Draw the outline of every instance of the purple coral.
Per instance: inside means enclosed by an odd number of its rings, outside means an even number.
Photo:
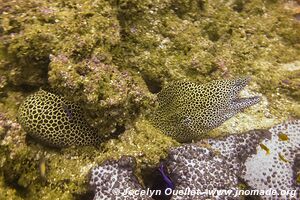
[[[256,189],[265,190],[272,188],[278,190],[278,195],[276,195],[276,199],[290,199],[296,195],[298,200],[300,197],[299,195],[300,191],[299,184],[296,183],[295,170],[294,172],[295,164],[300,157],[299,153],[300,147],[300,120],[296,120],[274,126],[269,130],[271,134],[271,139],[266,139],[261,142],[268,148],[266,149],[258,147],[256,149],[257,153],[249,157],[245,162],[246,170],[242,177],[247,182],[249,186]],[[263,196],[262,199],[273,199],[269,196]],[[293,192],[287,195],[286,191]]]
[[[253,130],[243,134],[237,135],[232,135],[218,139],[203,140],[196,144],[189,144],[171,149],[164,165],[168,170],[170,179],[175,186],[171,200],[197,200],[210,198],[217,199],[243,199],[240,184],[246,184],[249,189],[263,191],[271,189],[279,193],[272,196],[261,195],[261,199],[298,199],[300,190],[296,180],[296,174],[299,170],[300,156],[299,152],[300,146],[300,120],[296,120],[277,125],[268,130]],[[123,157],[118,161],[108,161],[97,168],[93,169],[90,184],[96,188],[95,200],[102,199],[138,199],[136,195],[122,196],[122,194],[118,196],[111,194],[116,187],[120,191],[124,191],[127,187],[134,190],[143,189],[137,180],[133,173],[135,163],[132,157]],[[293,193],[287,194],[279,194],[285,190]],[[149,197],[145,196],[140,199],[152,199]]]
[[[265,190],[274,189],[278,191],[277,199],[282,199],[291,198],[300,192],[299,187],[296,182],[295,171],[295,165],[296,161],[299,156],[300,144],[300,120],[295,120],[280,124],[271,128],[267,131],[261,130],[250,131],[249,133],[239,136],[232,136],[219,140],[209,140],[209,144],[215,149],[219,150],[222,156],[226,157],[233,167],[237,175],[239,175],[251,188],[259,190]],[[275,197],[263,195],[261,199],[271,199]],[[294,192],[291,194],[285,194],[285,191]]]
[[[171,150],[167,161],[166,165],[170,171],[170,175],[176,186],[174,191],[184,191],[188,189],[195,191],[199,190],[199,193],[195,194],[188,192],[183,195],[175,192],[171,200],[188,199],[205,199],[210,197],[221,198],[223,196],[218,194],[212,195],[208,194],[207,190],[217,190],[228,189],[237,190],[239,182],[233,171],[230,167],[225,161],[222,157],[218,156],[211,151],[207,148],[194,145],[185,145]]]
[[[252,130],[240,135],[231,135],[223,138],[217,139],[208,139],[208,143],[212,148],[213,150],[218,152],[222,156],[226,159],[227,164],[230,165],[236,174],[240,174],[241,170],[245,169],[244,163],[248,157],[256,152],[257,147],[263,139],[267,139],[271,137],[270,131],[265,130]]]
[[[95,193],[94,200],[114,199],[116,200],[120,199],[121,200],[133,200],[131,199],[140,200],[152,199],[144,195],[138,197],[134,194],[126,191],[133,190],[141,190],[142,188],[134,174],[135,165],[136,165],[134,158],[126,156],[122,156],[120,160],[116,161],[106,161],[101,165],[92,169],[90,183],[91,186],[95,188]]]
[[[199,189],[203,192],[207,189],[211,190],[218,189],[229,189],[235,192],[238,191],[239,180],[243,180],[250,188],[255,190],[266,191],[271,189],[278,192],[272,196],[262,195],[261,199],[284,199],[299,198],[300,189],[296,182],[295,172],[298,168],[295,163],[299,162],[300,138],[300,120],[295,120],[275,126],[267,131],[263,130],[255,130],[239,135],[233,135],[217,140],[211,139],[206,142],[207,147],[203,147],[204,141],[199,146],[195,144],[187,145],[171,150],[167,162],[167,166],[170,171],[170,175],[176,186],[175,190],[180,190],[188,187],[191,189]],[[204,193],[201,195],[187,196],[173,195],[173,199],[204,199],[211,196]],[[229,194],[222,196],[214,196],[221,199],[227,199]],[[288,190],[289,194],[285,194]]]

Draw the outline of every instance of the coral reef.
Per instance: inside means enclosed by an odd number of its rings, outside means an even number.
[[[92,169],[91,176],[90,185],[95,188],[96,193],[95,194],[94,200],[111,199],[122,199],[126,200],[134,199],[141,200],[152,199],[144,195],[138,196],[133,193],[129,193],[128,191],[137,190],[141,190],[142,188],[134,174],[135,164],[135,160],[130,157],[123,157],[117,161],[108,161],[99,166]]]
[[[2,113],[0,113],[0,131],[1,145],[4,146],[10,146],[8,147],[12,150],[7,156],[12,159],[13,158],[19,153],[23,150],[25,139],[25,134],[22,130],[21,132],[21,128],[20,124],[9,119]]]
[[[275,126],[267,130],[254,130],[238,135],[231,135],[223,138],[203,140],[195,144],[188,144],[171,149],[167,158],[160,164],[159,171],[161,172],[162,166],[168,170],[168,175],[167,180],[165,172],[159,174],[164,179],[162,185],[175,191],[171,198],[172,200],[179,199],[205,199],[209,198],[226,199],[243,199],[242,189],[253,189],[261,191],[276,190],[277,193],[272,193],[273,196],[261,196],[262,199],[284,199],[299,198],[300,192],[298,185],[296,176],[299,166],[295,163],[299,161],[299,146],[300,120],[293,120]],[[123,157],[117,161],[108,161],[97,167],[92,170],[92,176],[90,182],[96,193],[94,199],[113,198],[118,198],[112,191],[123,192],[127,189],[138,190],[144,189],[134,175],[134,163],[133,158]],[[181,193],[177,191],[186,191],[187,188],[195,193]],[[128,196],[128,199],[134,199],[138,196]],[[230,193],[220,192],[223,190],[230,190]],[[283,195],[282,191],[290,192]]]
[[[247,107],[259,102],[259,97],[243,98],[238,98],[238,93],[245,87],[249,80],[249,78],[238,78],[231,80],[220,80],[201,85],[188,82],[176,82],[167,86],[158,94],[158,107],[153,115],[151,120],[156,127],[161,129],[166,134],[171,136],[181,142],[187,142],[196,139],[202,138],[206,135],[208,131],[222,124],[222,123]]]
[[[236,196],[239,184],[246,183],[250,188],[262,191],[266,191],[271,188],[278,192],[272,195],[278,199],[299,198],[300,192],[298,185],[295,168],[298,157],[297,153],[300,149],[299,142],[300,124],[299,120],[284,123],[273,127],[267,131],[254,130],[245,134],[237,135],[233,135],[219,139],[210,139],[197,144],[187,145],[171,150],[168,157],[166,164],[170,172],[170,176],[176,185],[175,190],[180,189],[184,189],[188,187],[195,190],[199,189],[205,194],[185,197],[179,195],[171,197],[174,199],[202,199],[206,197],[210,197],[209,194],[204,192],[206,188],[211,190],[222,189],[232,189],[234,197],[240,198],[240,194]],[[260,197],[263,199],[273,199],[268,195]],[[289,191],[283,194],[282,191]]]
[[[222,4],[211,2],[181,1],[138,2],[127,0],[123,2],[98,0],[94,2],[90,1],[55,1],[46,0],[37,2],[20,0],[13,2],[4,0],[1,6],[1,37],[0,54],[1,88],[3,95],[11,87],[37,87],[47,84],[61,92],[72,101],[80,103],[85,110],[91,125],[98,128],[104,133],[110,133],[118,125],[130,125],[143,110],[149,108],[153,98],[149,92],[158,92],[164,85],[173,80],[185,79],[203,83],[223,77],[234,77],[241,74],[253,75],[254,82],[258,84],[253,90],[259,90],[269,97],[272,112],[283,118],[289,113],[296,114],[293,108],[298,89],[298,79],[292,74],[299,73],[299,69],[292,72],[284,70],[281,66],[299,59],[299,49],[296,43],[299,39],[299,23],[295,22],[290,14],[285,11],[280,2],[267,2],[258,0],[252,3],[240,1]],[[277,101],[290,105],[282,107]],[[284,98],[272,94],[280,92]],[[288,84],[286,77],[292,78]]]
[[[84,118],[82,109],[76,104],[66,100],[64,98],[49,92],[42,90],[40,90],[26,98],[19,108],[18,119],[24,129],[33,137],[51,146],[62,147],[76,145],[80,146],[85,145],[99,145],[101,138],[93,128],[89,126]]]
[[[261,102],[236,115],[208,134],[214,137],[231,133],[236,134],[255,129],[270,127],[291,117],[299,118],[300,114],[299,96],[300,24],[295,18],[296,12],[286,8],[288,2],[281,0],[256,0],[250,1],[236,0],[232,1],[172,0],[137,1],[133,0],[17,0],[13,1],[2,0],[0,4],[0,104],[1,116],[6,116],[0,119],[1,140],[0,145],[0,199],[28,199],[32,200],[47,199],[88,199],[87,174],[91,167],[108,159],[118,159],[123,155],[133,156],[137,162],[136,176],[140,179],[142,169],[154,167],[162,159],[166,157],[168,148],[178,146],[177,142],[152,126],[144,118],[153,107],[154,95],[171,82],[178,80],[203,84],[213,80],[226,79],[241,76],[250,76],[253,80],[241,93],[242,97],[261,96]],[[99,133],[111,135],[111,139],[103,143],[99,149],[90,146],[53,150],[25,137],[25,133],[16,119],[19,105],[30,94],[44,86],[52,88],[69,101],[79,104],[86,114],[85,118],[92,127],[97,128]],[[46,173],[40,174],[39,163],[45,159]],[[295,170],[299,172],[299,167],[293,166]]]
[[[240,175],[245,168],[244,163],[249,156],[256,153],[256,149],[259,145],[263,139],[271,139],[271,134],[266,130],[252,130],[245,133],[238,135],[231,135],[224,137],[216,139],[208,139],[206,142],[209,146],[211,148],[218,154],[225,158],[227,163],[234,172],[235,174]],[[201,145],[201,140],[200,143]]]
[[[245,168],[243,164],[250,155],[254,154],[257,147],[264,138],[269,138],[270,134],[265,131],[250,131],[240,135],[231,135],[224,138],[203,140],[196,144],[190,144],[177,148],[171,150],[165,162],[168,169],[169,169],[170,175],[176,186],[175,190],[184,190],[188,188],[195,191],[199,190],[201,192],[193,195],[191,194],[183,196],[179,194],[173,195],[172,199],[185,199],[228,198],[229,195],[231,199],[240,199],[239,195],[235,195],[238,191],[242,183],[239,178]],[[212,191],[223,190],[223,189],[232,190],[232,194],[218,193],[209,193],[208,190]]]
[[[206,148],[198,147],[194,145],[187,145],[171,150],[167,159],[166,166],[169,170],[171,179],[174,180],[175,190],[179,190],[183,191],[187,188],[194,191],[198,190],[202,192],[198,194],[187,194],[189,193],[183,195],[178,193],[172,196],[172,200],[181,199],[195,199],[218,198],[224,198],[225,196],[229,196],[234,199],[234,194],[238,187],[239,182],[237,177],[222,157],[216,156],[213,152]],[[230,195],[226,194],[227,195],[217,194],[213,195],[206,193],[206,190],[222,190],[225,189],[230,189],[234,192]]]
[[[263,190],[267,190],[270,188],[277,189],[279,194],[275,199],[288,199],[295,198],[295,193],[288,193],[280,194],[280,190],[291,191],[297,191],[297,198],[300,198],[300,187],[299,183],[296,183],[297,176],[294,168],[299,158],[300,144],[300,120],[295,120],[280,124],[270,129],[271,137],[270,139],[266,139],[261,142],[267,148],[256,148],[257,152],[248,158],[245,163],[246,172],[241,176],[248,184],[252,188]],[[263,196],[262,199],[271,199],[267,196]]]
[[[65,97],[82,105],[87,114],[87,119],[91,125],[100,130],[99,131],[108,135],[112,132],[119,126],[127,126],[131,124],[146,107],[151,107],[152,102],[154,97],[147,92],[147,88],[143,82],[143,81],[138,78],[133,78],[133,74],[128,71],[120,71],[117,66],[110,64],[103,63],[100,58],[95,56],[90,59],[83,60],[76,63],[72,63],[73,61],[65,55],[60,55],[56,56],[52,56],[50,65],[49,78],[50,85],[65,96]]]
[[[103,133],[110,134],[117,126],[128,125],[137,117],[144,108],[150,105],[153,97],[148,92],[145,84],[141,77],[135,75],[128,70],[122,70],[112,62],[112,50],[120,41],[120,27],[116,12],[109,2],[101,0],[96,1],[42,1],[38,2],[21,0],[16,2],[4,1],[1,5],[3,19],[0,24],[1,40],[0,50],[3,60],[0,64],[1,75],[0,88],[8,86],[35,89],[41,86],[48,85],[70,100],[81,104],[86,113],[91,125],[99,129]]]
[[[90,193],[88,185],[88,174],[91,168],[106,160],[119,159],[124,155],[128,155],[135,158],[137,163],[136,176],[141,177],[141,170],[149,167],[153,167],[162,159],[166,156],[169,148],[179,144],[153,127],[150,123],[143,119],[139,119],[134,125],[133,129],[126,130],[123,134],[102,144],[99,149],[92,146],[75,146],[64,148],[49,148],[31,139],[26,139],[25,133],[19,124],[14,120],[9,120],[5,116],[0,124],[2,131],[0,147],[1,152],[0,167],[0,175],[3,176],[3,182],[1,186],[4,191],[0,193],[0,198],[8,199],[4,195],[12,195],[11,199],[30,199],[34,200],[43,199],[60,199],[64,200],[75,199],[90,199]],[[40,167],[43,162],[45,166],[45,172],[42,173]]]
[[[75,59],[83,58],[91,54],[93,48],[97,49],[98,54],[105,55],[109,48],[118,42],[119,38],[119,30],[118,22],[115,17],[115,13],[106,1],[89,2],[85,1],[78,2],[74,1],[40,1],[40,2],[20,0],[16,2],[3,1],[1,5],[1,11],[3,18],[1,25],[1,34],[3,41],[1,44],[3,54],[6,59],[5,67],[10,70],[9,81],[16,85],[25,84],[36,86],[46,82],[47,81],[48,65],[50,61],[49,54],[65,53]],[[97,43],[105,44],[97,47]]]
[[[137,164],[138,169],[156,166],[160,159],[167,156],[168,149],[175,146],[179,146],[179,143],[162,133],[160,130],[153,127],[151,123],[147,120],[143,118],[139,118],[139,120],[135,123],[133,128],[126,131],[116,139],[110,139],[107,143],[103,144],[103,148],[106,153],[102,156],[96,157],[94,160],[100,162],[108,158],[119,159],[123,155],[130,155],[136,158]]]

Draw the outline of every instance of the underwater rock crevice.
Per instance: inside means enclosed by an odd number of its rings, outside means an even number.
[[[111,139],[115,139],[117,138],[126,131],[126,129],[125,125],[119,125],[117,124],[114,131],[109,135],[110,140]]]
[[[29,190],[25,187],[21,186],[23,185],[18,184],[18,179],[19,179],[17,176],[15,180],[7,180],[5,175],[4,177],[4,183],[5,183],[7,187],[14,189],[16,192],[17,190],[16,195],[21,198],[26,198],[26,196],[29,192]]]
[[[143,76],[143,80],[144,80],[147,86],[149,91],[153,94],[155,94],[159,93],[162,89],[162,82],[158,80],[153,79],[146,76]]]

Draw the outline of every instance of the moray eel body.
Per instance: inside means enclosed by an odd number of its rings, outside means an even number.
[[[208,131],[220,125],[225,121],[244,109],[259,102],[260,98],[256,96],[249,98],[238,98],[238,93],[246,86],[249,81],[249,78],[239,78],[231,80],[217,80],[203,85],[189,82],[175,82],[165,87],[158,95],[158,107],[150,119],[154,126],[158,128],[166,134],[171,136],[180,142],[188,142],[194,139],[204,138]]]
[[[75,145],[77,146],[90,145],[96,145],[100,143],[100,139],[95,129],[89,126],[85,119],[84,120],[82,109],[76,104],[66,100],[62,97],[44,90],[39,90],[39,91],[27,97],[20,107],[18,113],[18,120],[24,129],[29,135],[50,146],[59,147],[63,147]]]

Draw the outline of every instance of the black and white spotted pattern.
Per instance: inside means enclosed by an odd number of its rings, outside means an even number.
[[[244,189],[262,190],[266,191],[270,189],[281,191],[292,191],[296,193],[285,195],[261,196],[261,199],[271,200],[272,199],[299,199],[300,187],[296,180],[299,175],[300,165],[300,120],[293,120],[273,127],[268,130],[253,130],[243,134],[236,135],[232,135],[222,138],[204,140],[196,144],[190,144],[175,148],[171,150],[166,162],[170,175],[176,186],[175,190],[181,190],[186,188],[202,190],[209,189],[211,190],[230,189],[237,192],[239,183],[245,183],[250,187]],[[203,195],[196,195],[192,196],[174,195],[171,200],[208,199],[206,198],[219,199],[235,199],[244,198],[241,196],[233,197],[228,195],[214,196]]]
[[[260,144],[263,139],[271,139],[271,133],[266,130],[253,130],[240,135],[230,135],[226,137],[218,139],[208,139],[208,144],[211,145],[211,148],[219,153],[224,157],[226,161],[231,167],[237,175],[241,175],[245,168],[244,164],[247,158],[251,155],[256,153],[256,149]]]
[[[197,189],[200,193],[193,195],[192,193],[188,193],[183,195],[179,194],[179,193],[172,196],[172,200],[186,200],[190,199],[197,200],[211,198],[221,199],[225,199],[228,197],[220,194],[211,195],[205,191],[209,190],[213,190],[232,189],[233,191],[237,190],[239,182],[237,177],[234,172],[227,163],[223,157],[217,155],[210,149],[204,147],[200,147],[195,145],[186,145],[174,149],[170,151],[166,165],[170,173],[170,177],[174,182],[176,191],[188,189],[196,191]],[[229,197],[232,199],[240,199],[233,197],[234,192]]]
[[[296,121],[291,121],[275,126],[269,130],[271,134],[271,139],[266,139],[260,142],[268,148],[268,152],[259,146],[256,149],[257,153],[248,158],[245,163],[246,170],[242,177],[250,187],[262,190],[266,190],[270,188],[277,189],[279,193],[283,190],[296,191],[297,197],[289,195],[268,196],[264,196],[261,198],[270,200],[275,198],[280,200],[287,199],[300,199],[300,184],[296,182],[296,171],[297,167],[295,164],[299,165],[300,155],[300,120],[294,120]]]
[[[201,85],[189,82],[175,82],[165,87],[158,95],[158,107],[152,117],[151,120],[156,127],[160,129],[166,134],[171,136],[181,142],[188,142],[194,139],[203,138],[208,131],[220,125],[225,121],[233,116],[245,108],[257,103],[260,99],[259,97],[243,98],[238,98],[238,94],[247,84],[250,78],[238,78],[233,80],[221,80],[213,81],[209,83]]]
[[[91,127],[87,123],[83,116],[82,109],[76,104],[66,100],[62,97],[44,90],[39,90],[39,91],[27,97],[21,105],[18,112],[18,119],[25,131],[33,137],[48,145],[58,147],[63,147],[75,145],[79,146],[88,145],[94,145],[99,144],[101,140],[96,131]]]
[[[134,174],[135,164],[135,159],[127,156],[123,156],[120,160],[116,161],[106,161],[101,165],[92,169],[90,183],[90,185],[94,188],[95,192],[94,200],[144,200],[151,199],[150,197],[137,195],[125,192],[125,190],[141,190],[142,188]]]
[[[287,195],[261,196],[261,199],[299,199],[299,183],[296,182],[296,176],[299,176],[300,164],[300,120],[296,120],[280,124],[268,130],[254,130],[238,135],[231,135],[223,138],[203,140],[195,144],[188,144],[171,149],[166,160],[162,163],[167,169],[169,175],[175,186],[174,194],[170,200],[179,200],[234,199],[245,199],[242,195],[234,196],[237,191],[241,190],[241,183],[246,189],[261,190],[268,190],[268,189],[296,191],[298,196]],[[144,197],[138,197],[134,195],[116,195],[112,192],[116,187],[119,191],[123,191],[127,188],[135,189],[143,189],[134,175],[134,169],[135,163],[134,158],[128,157],[123,157],[118,161],[108,161],[92,170],[92,176],[90,184],[95,188],[96,192],[94,200],[107,199],[133,200],[140,199],[152,199],[146,196]],[[233,191],[230,195],[223,193],[208,194],[207,190],[214,191],[229,190]],[[177,191],[186,191],[187,187],[190,191],[198,191],[201,193],[196,193],[188,192],[183,194]]]

